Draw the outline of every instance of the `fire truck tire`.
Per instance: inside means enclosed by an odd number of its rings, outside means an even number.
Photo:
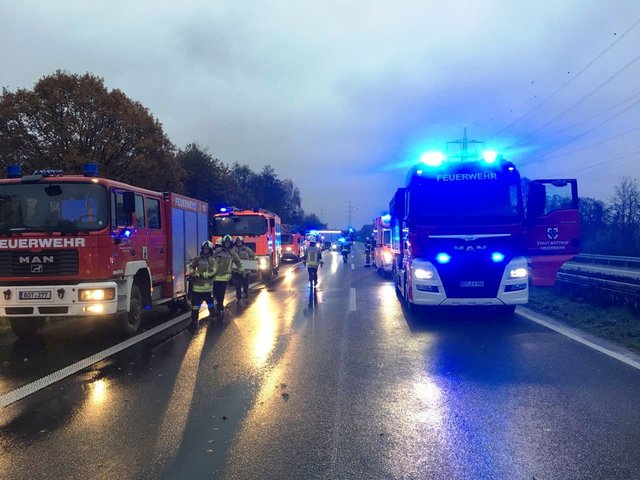
[[[515,305],[502,305],[497,307],[496,306],[498,316],[506,318],[514,315],[516,307]]]
[[[123,332],[128,336],[134,335],[138,330],[140,326],[142,318],[142,295],[138,286],[135,283],[132,287],[129,312],[122,314],[120,318],[120,325]]]
[[[26,318],[22,317],[22,318],[9,319],[10,324],[11,328],[15,335],[21,338],[28,338],[34,336],[37,332],[45,323],[45,318],[38,317],[34,317]]]

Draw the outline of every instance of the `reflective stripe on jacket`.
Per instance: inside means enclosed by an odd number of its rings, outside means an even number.
[[[321,252],[318,247],[313,247],[309,246],[307,250],[305,256],[305,262],[308,267],[317,267],[322,260]]]
[[[214,256],[217,262],[218,266],[214,281],[228,281],[231,279],[232,271],[232,265],[235,264],[239,273],[244,273],[244,266],[243,268],[239,255],[233,247],[229,250],[219,247],[214,252]]]
[[[196,292],[209,292],[212,290],[214,277],[216,273],[218,265],[216,259],[212,256],[204,256],[200,255],[192,260],[189,265],[189,273],[193,291]]]

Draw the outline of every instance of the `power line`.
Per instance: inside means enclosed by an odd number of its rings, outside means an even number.
[[[640,17],[622,34],[618,38],[602,51],[598,54],[585,66],[567,81],[536,105],[512,122],[497,132],[490,136],[487,140],[491,139],[505,131],[526,117],[548,101],[578,78],[578,77],[595,63],[620,41],[631,31],[640,24]]]
[[[553,123],[568,112],[582,103],[620,75],[640,59],[640,55],[637,55],[636,57],[602,83],[588,93],[579,100],[567,108],[538,128],[528,134],[518,142],[508,147],[509,148],[527,145],[526,143],[521,143]]]
[[[616,157],[598,161],[598,162],[575,169],[570,169],[565,170],[555,173],[550,174],[551,177],[560,175],[564,175],[565,173],[569,173],[573,174],[599,166],[604,164],[621,165],[626,165],[626,162],[622,164],[618,163],[612,163],[618,160],[640,154],[640,149],[632,152]]]
[[[520,166],[525,166],[542,160],[546,161],[557,158],[577,153],[611,141],[626,135],[635,131],[640,130],[640,125],[626,131],[604,139],[598,142],[568,152],[552,155],[550,156],[544,155],[533,160],[528,162],[523,162]],[[565,147],[568,143],[561,148]]]

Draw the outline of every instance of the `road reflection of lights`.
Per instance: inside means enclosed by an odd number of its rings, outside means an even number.
[[[107,380],[103,379],[99,379],[90,385],[90,399],[92,404],[96,406],[103,404],[107,396],[107,392],[108,384]]]
[[[268,292],[263,291],[258,296],[254,305],[254,308],[259,317],[258,322],[257,334],[254,343],[253,353],[257,364],[260,366],[265,363],[274,347],[276,338],[276,329],[277,323],[276,314],[279,310],[278,306],[272,299]]]
[[[414,392],[417,398],[423,402],[423,408],[416,412],[416,421],[432,424],[440,425],[443,418],[442,393],[439,387],[432,381],[428,379],[414,383]]]
[[[339,265],[339,261],[338,261],[336,256],[334,255],[332,255],[331,260],[331,273],[333,274],[337,272]]]
[[[170,461],[177,453],[181,445],[192,404],[201,356],[206,337],[206,330],[199,332],[191,342],[180,366],[170,398],[162,418],[162,422],[157,434],[155,446],[153,449],[155,458],[154,463]]]

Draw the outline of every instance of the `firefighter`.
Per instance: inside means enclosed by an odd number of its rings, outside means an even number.
[[[214,306],[213,303],[212,290],[217,269],[217,262],[213,255],[213,245],[209,240],[202,242],[199,256],[192,259],[189,265],[189,276],[191,284],[192,297],[191,300],[192,304],[191,321],[190,328],[197,328],[198,324],[198,315],[202,302],[206,302],[211,315]]]
[[[244,299],[248,299],[249,283],[249,272],[240,273],[234,263],[233,268],[233,282],[236,287],[236,296],[238,305],[242,304],[240,303],[244,293]],[[235,250],[241,260],[254,260],[256,256],[252,249],[248,246],[244,244],[244,239],[242,236],[238,236],[234,243]]]
[[[369,268],[371,265],[372,243],[371,239],[368,235],[365,240],[365,267]]]
[[[306,251],[303,262],[307,266],[309,277],[309,282],[312,287],[317,285],[318,274],[317,276],[318,267],[323,265],[322,255],[320,248],[316,244],[315,238],[312,237],[310,240],[310,244]]]
[[[216,312],[219,319],[222,320],[224,313],[224,301],[227,285],[232,276],[232,265],[236,264],[238,273],[244,274],[245,271],[241,261],[233,245],[233,241],[231,235],[225,235],[221,240],[221,244],[215,249],[214,254],[218,267],[214,277],[213,290],[213,295],[216,301]]]

